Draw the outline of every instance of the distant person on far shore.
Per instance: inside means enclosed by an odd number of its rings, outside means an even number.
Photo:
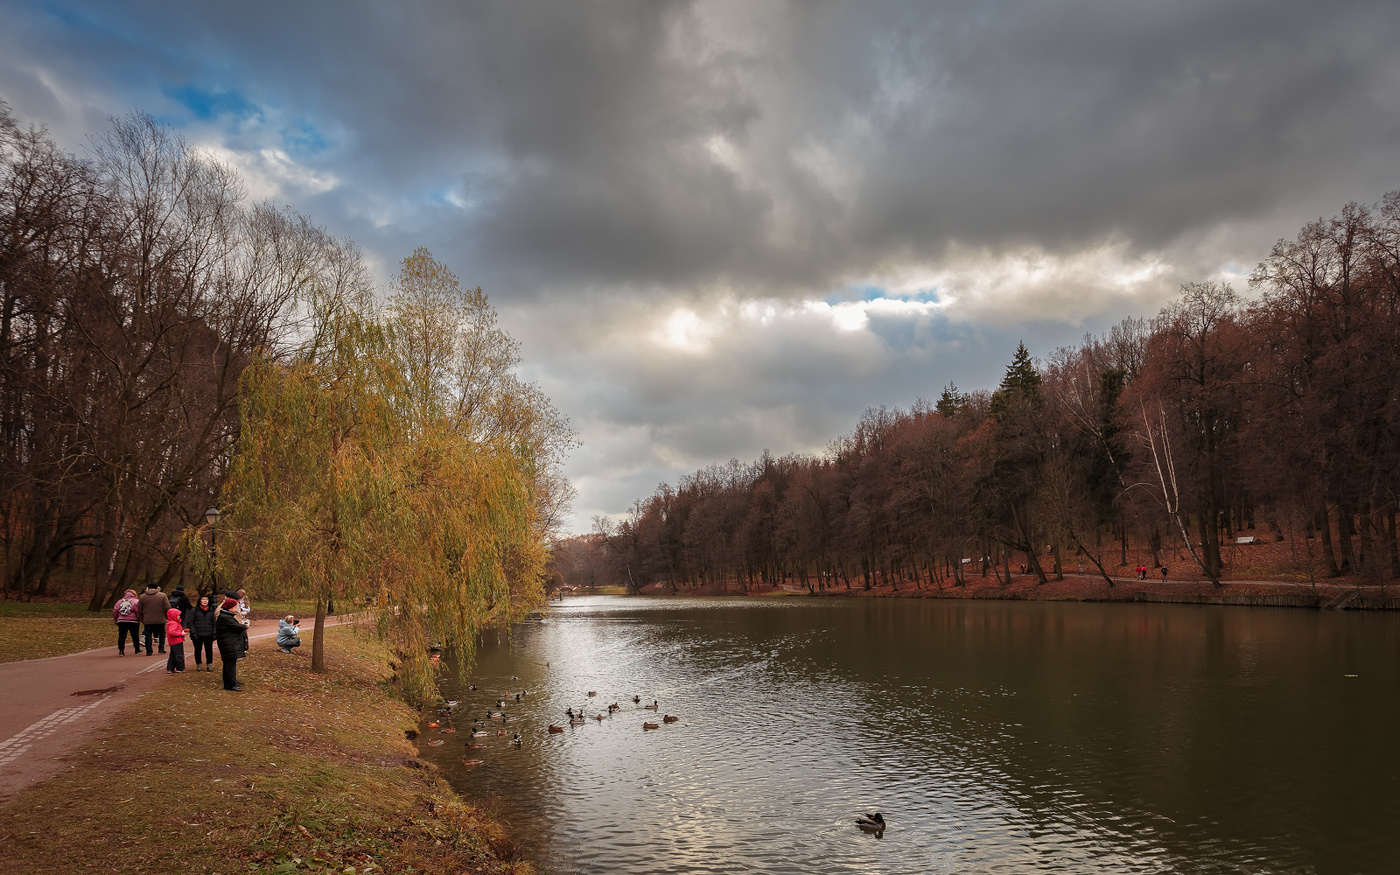
[[[134,590],[127,589],[121,599],[113,605],[113,617],[118,629],[118,649],[119,655],[124,655],[126,637],[129,633],[135,654],[139,654],[141,650],[140,635],[140,603]]]
[[[196,665],[196,670],[212,671],[213,647],[216,635],[215,623],[217,610],[211,605],[209,596],[201,596],[198,605],[192,608],[187,617]],[[202,663],[208,663],[206,668]]]
[[[158,653],[165,653],[165,626],[167,619],[166,615],[171,606],[168,598],[155,583],[151,583],[139,598],[140,610],[140,618],[143,625],[143,636],[146,655],[153,655],[152,644],[153,635],[158,639]]]
[[[1164,563],[1161,567],[1162,580],[1165,584],[1168,578],[1168,568]]]

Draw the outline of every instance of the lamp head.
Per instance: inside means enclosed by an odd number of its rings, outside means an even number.
[[[221,513],[216,507],[211,507],[204,512],[205,521],[211,526],[216,525]]]

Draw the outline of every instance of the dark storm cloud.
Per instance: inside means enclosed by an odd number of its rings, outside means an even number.
[[[1372,196],[1391,181],[1397,144],[1396,15],[1372,3],[1065,3],[704,5],[643,3],[535,4],[276,4],[49,6],[26,17],[51,45],[28,45],[35,64],[64,44],[78,50],[62,64],[133,80],[132,65],[149,62],[174,87],[220,88],[342,134],[327,160],[348,184],[329,199],[422,198],[458,185],[464,206],[426,226],[467,251],[488,280],[520,287],[724,283],[782,293],[831,287],[894,262],[936,258],[949,241],[994,248],[1031,242],[1060,251],[1116,235],[1143,249],[1158,248],[1203,225],[1244,220],[1289,204]],[[811,157],[826,161],[837,179],[823,178]]]

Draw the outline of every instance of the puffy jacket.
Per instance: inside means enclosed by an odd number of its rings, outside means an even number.
[[[181,622],[184,623],[188,613],[193,606],[189,599],[183,590],[177,588],[169,597],[170,606],[180,612]]]
[[[186,616],[191,634],[196,639],[209,639],[215,636],[216,609],[212,607],[205,609],[201,609],[197,606],[190,610]]]
[[[113,618],[115,622],[120,623],[126,622],[131,623],[140,623],[140,603],[134,591],[128,589],[122,598],[113,605]]]
[[[279,629],[276,639],[276,643],[280,646],[288,646],[294,642],[299,642],[299,632],[298,628],[284,619],[279,621]]]
[[[172,644],[183,643],[185,635],[183,625],[181,621],[181,612],[175,608],[171,608],[167,611],[166,634],[167,643]]]
[[[167,618],[167,613],[171,607],[167,596],[157,588],[152,587],[139,597],[141,622],[148,624],[164,623]]]
[[[234,611],[220,610],[215,622],[216,640],[220,653],[221,659],[240,659],[246,654],[246,629]]]

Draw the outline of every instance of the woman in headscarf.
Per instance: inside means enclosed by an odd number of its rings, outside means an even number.
[[[238,682],[236,664],[237,660],[245,655],[246,628],[238,612],[238,602],[236,598],[226,596],[222,602],[215,619],[215,635],[222,662],[223,688],[228,691],[242,691],[242,685]]]

